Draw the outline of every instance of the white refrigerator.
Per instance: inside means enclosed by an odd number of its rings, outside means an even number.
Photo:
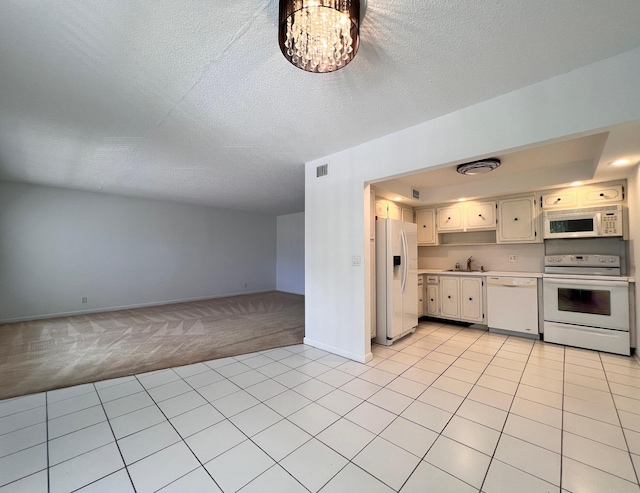
[[[391,219],[378,219],[376,223],[376,295],[377,313],[376,320],[377,324],[375,342],[384,345],[390,345],[398,339],[414,331],[418,323],[417,234],[417,224]]]

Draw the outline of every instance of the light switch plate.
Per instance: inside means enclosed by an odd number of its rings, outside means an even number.
[[[352,266],[355,267],[359,267],[361,264],[361,257],[359,256],[353,256],[352,259]]]
[[[511,262],[517,262],[518,260],[518,256],[516,255],[509,255],[508,259],[510,263]]]

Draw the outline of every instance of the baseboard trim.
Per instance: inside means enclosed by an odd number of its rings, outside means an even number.
[[[362,355],[343,350],[339,348],[304,337],[304,344],[333,353],[338,355],[361,363],[365,363],[371,360],[373,356],[370,352],[366,354]]]
[[[0,319],[0,324],[28,321],[79,315],[107,312],[131,309],[180,303],[237,296],[277,291],[273,289],[249,291],[242,292],[192,298],[163,301],[110,307],[96,308],[95,309],[53,313],[49,314],[20,317],[8,319]]]

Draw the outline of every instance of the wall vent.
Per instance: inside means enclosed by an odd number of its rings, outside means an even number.
[[[324,164],[319,166],[318,166],[316,170],[316,176],[317,178],[325,176],[329,175],[328,174],[328,164]]]
[[[418,189],[412,188],[411,190],[412,194],[412,198],[416,200],[420,200],[420,192]]]

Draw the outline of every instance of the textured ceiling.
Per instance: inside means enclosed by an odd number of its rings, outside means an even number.
[[[287,63],[277,45],[277,0],[192,0],[112,0],[105,2],[74,0],[5,0],[0,3],[0,179],[171,200],[273,214],[296,212],[304,209],[304,176],[303,163],[640,46],[640,3],[636,0],[538,0],[534,2],[486,0],[369,0],[361,31],[362,41],[358,55],[348,67],[333,74],[308,74]]]

